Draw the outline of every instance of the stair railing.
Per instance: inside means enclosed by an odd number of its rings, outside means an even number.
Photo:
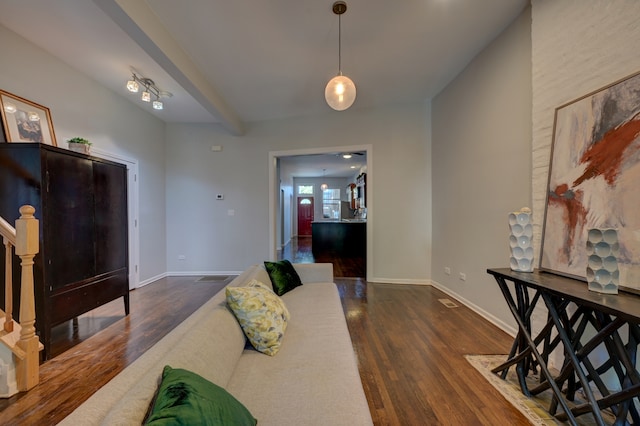
[[[11,271],[12,267],[11,248],[15,248],[15,254],[21,258],[20,320],[20,337],[12,351],[15,355],[16,363],[16,379],[18,391],[27,391],[39,383],[39,353],[41,345],[35,331],[35,302],[34,293],[33,258],[39,251],[39,222],[34,216],[35,210],[32,206],[26,205],[20,208],[21,215],[14,228],[0,217],[0,229],[7,254],[5,261],[5,271]],[[8,321],[12,322],[9,327],[13,330],[12,307],[12,279],[11,272],[7,272],[5,278],[5,292],[7,296],[5,302],[5,328]]]
[[[13,248],[16,243],[16,231],[6,220],[0,217],[0,234],[3,238],[3,243],[5,247],[5,314],[4,331],[10,334],[13,330],[13,320],[12,316],[13,304],[12,267]]]

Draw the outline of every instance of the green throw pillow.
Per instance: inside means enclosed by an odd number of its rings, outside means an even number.
[[[255,349],[273,357],[280,349],[290,315],[283,301],[267,286],[254,279],[248,285],[241,287],[227,287],[225,291],[227,303],[238,321],[244,333]]]
[[[156,396],[152,402],[151,411],[145,424],[152,425],[256,425],[257,421],[241,403],[224,389],[194,373],[183,369],[174,369],[167,365],[163,369],[162,378]]]
[[[290,261],[286,260],[275,262],[269,262],[265,261],[264,264],[272,283],[275,292],[279,297],[297,287],[302,285],[301,280]]]

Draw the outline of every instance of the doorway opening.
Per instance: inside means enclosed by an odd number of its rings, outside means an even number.
[[[113,154],[96,148],[92,148],[92,155],[101,158],[127,165],[127,191],[128,233],[129,271],[129,290],[137,288],[140,282],[139,259],[140,259],[139,246],[139,234],[138,221],[139,209],[138,196],[139,192],[138,185],[138,160],[122,156],[118,154]]]
[[[319,163],[324,157],[333,156],[335,162],[346,153],[359,153],[354,158],[361,158],[361,168],[356,168],[349,180],[353,179],[360,170],[365,170],[367,175],[367,186],[371,189],[374,181],[372,145],[359,145],[355,146],[346,146],[269,152],[269,224],[270,257],[274,260],[291,257],[314,262],[331,261],[334,265],[334,275],[338,277],[342,268],[336,266],[342,261],[351,270],[354,263],[345,256],[335,256],[329,259],[312,255],[311,238],[306,237],[308,230],[300,230],[299,205],[306,194],[299,194],[293,180],[293,176],[283,169],[282,164],[293,158],[305,158],[310,164],[317,163],[308,174],[298,175],[303,178],[313,176],[319,181],[324,178],[322,167]],[[323,208],[321,212],[315,212],[311,222],[320,220],[320,213],[324,220],[332,220],[337,222],[364,221],[366,240],[366,253],[360,264],[358,275],[344,275],[364,278],[372,276],[372,262],[367,262],[372,256],[374,239],[373,234],[373,223],[375,219],[375,200],[372,190],[367,190],[367,220],[355,220],[342,214],[340,208],[336,208],[334,214],[327,218]],[[325,204],[329,205],[331,200],[316,200],[318,204],[313,206],[312,210],[317,210]],[[349,194],[348,182],[335,188],[346,187],[339,193]],[[354,209],[342,207],[342,211],[347,212]],[[342,204],[351,205],[348,201],[342,200]],[[308,219],[302,218],[303,225]],[[301,206],[304,214],[305,206]],[[314,175],[314,171],[320,170]]]

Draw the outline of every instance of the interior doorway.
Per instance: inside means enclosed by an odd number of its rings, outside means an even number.
[[[314,197],[298,197],[297,204],[297,218],[298,228],[297,232],[298,236],[311,236],[312,232],[312,223],[314,219]]]
[[[128,239],[129,267],[129,290],[134,289],[138,287],[140,282],[139,261],[140,257],[139,248],[139,236],[138,219],[139,211],[138,196],[139,192],[138,183],[138,160],[111,153],[92,147],[92,155],[126,165],[127,169],[127,185]]]
[[[365,155],[367,179],[367,188],[374,188],[373,151],[371,144],[359,145],[277,151],[269,151],[269,255],[272,260],[277,260],[283,253],[286,247],[279,247],[278,240],[279,232],[278,225],[281,224],[282,214],[288,215],[292,220],[298,217],[293,210],[298,207],[295,188],[293,188],[293,182],[281,173],[280,160],[289,157],[307,156],[311,158],[318,155],[355,152],[361,152]],[[372,260],[373,256],[375,209],[375,199],[373,191],[369,189],[367,193],[366,248],[365,267],[366,273],[365,279],[373,276],[373,262],[366,259]],[[286,212],[280,209],[280,198],[283,188],[287,188],[287,193],[291,200]],[[297,225],[291,227],[292,232],[297,229]],[[306,238],[302,240],[312,240]]]

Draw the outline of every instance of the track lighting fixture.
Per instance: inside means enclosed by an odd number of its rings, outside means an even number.
[[[152,79],[138,76],[134,71],[131,78],[126,85],[127,90],[133,93],[138,93],[141,87],[144,89],[141,95],[141,100],[145,102],[152,102],[152,95],[156,99],[151,103],[154,110],[163,110],[164,105],[160,98],[168,98],[173,96],[171,92],[163,91],[158,88]]]

